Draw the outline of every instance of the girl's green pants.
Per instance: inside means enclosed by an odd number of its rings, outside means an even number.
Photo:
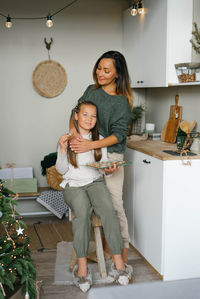
[[[91,222],[91,213],[94,211],[96,215],[100,217],[102,224],[104,232],[105,237],[109,247],[112,254],[121,254],[123,247],[123,242],[121,237],[119,221],[116,212],[113,207],[111,197],[103,178],[100,178],[95,181],[91,183],[84,186],[78,187],[71,187],[67,184],[64,190],[63,189],[65,201],[70,208],[73,212],[75,216],[72,222],[73,235],[74,235],[73,245],[78,258],[88,256],[88,251],[90,238]]]

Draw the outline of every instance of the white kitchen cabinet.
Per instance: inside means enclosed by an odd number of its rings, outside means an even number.
[[[174,63],[191,62],[192,51],[192,47],[189,41],[192,37],[193,5],[193,0],[143,0],[146,13],[142,15],[131,16],[130,9],[126,10],[123,15],[123,52],[126,58],[131,79],[131,87],[160,87],[178,83]]]
[[[125,167],[124,194],[124,204],[128,220],[131,243],[145,258],[163,277],[164,280],[170,280],[200,277],[200,196],[198,191],[200,163],[200,159],[191,160],[191,165],[183,165],[182,160],[169,160],[163,161],[135,150],[128,148],[125,155],[126,161],[132,161],[132,165]]]
[[[127,149],[126,154],[126,161],[132,161],[133,163],[131,167],[126,167],[125,172],[124,199],[124,203],[130,231],[131,242],[134,246],[156,269],[161,274],[161,269],[162,259],[161,255],[162,241],[162,202],[163,162],[150,156],[131,149]]]

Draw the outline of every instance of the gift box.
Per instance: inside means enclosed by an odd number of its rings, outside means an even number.
[[[11,168],[4,168],[0,169],[0,179],[6,180],[11,178],[11,173],[13,170],[13,178],[15,179],[32,178],[33,178],[33,168],[31,167],[13,167],[11,171]]]
[[[33,193],[38,191],[37,180],[36,178],[26,178],[22,179],[14,179],[11,187],[11,182],[10,180],[6,180],[4,183],[4,187],[5,187],[9,189],[15,193]]]

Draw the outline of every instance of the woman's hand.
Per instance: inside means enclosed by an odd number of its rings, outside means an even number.
[[[60,146],[60,150],[62,154],[66,154],[67,150],[68,140],[69,140],[71,136],[67,134],[63,134],[59,139],[59,141],[58,141]]]
[[[70,140],[70,146],[71,150],[78,154],[79,153],[81,153],[89,151],[93,149],[93,142],[87,139],[85,139],[80,136],[76,138],[72,138],[72,140]]]
[[[111,167],[106,168],[101,170],[104,171],[106,175],[109,175],[119,170],[121,168],[115,164]]]

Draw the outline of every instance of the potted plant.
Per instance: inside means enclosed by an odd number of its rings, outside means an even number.
[[[129,135],[135,134],[139,134],[143,133],[141,131],[142,118],[143,114],[145,111],[145,109],[143,105],[139,105],[134,107],[133,108],[131,112],[131,120],[130,124]]]

